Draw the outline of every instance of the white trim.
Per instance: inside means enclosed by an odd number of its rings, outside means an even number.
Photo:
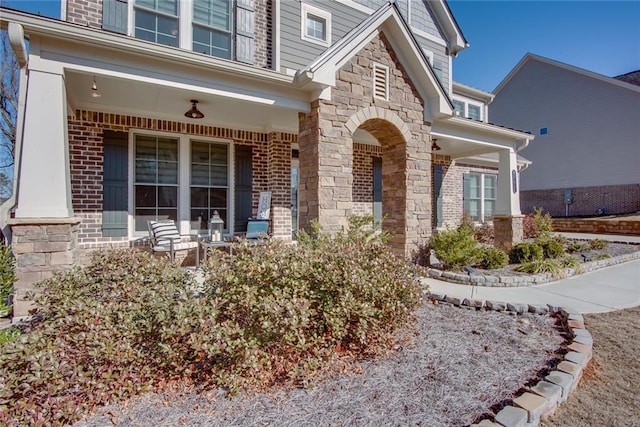
[[[422,37],[434,42],[445,47],[446,47],[446,41],[440,37],[436,36],[425,31],[417,28],[410,24],[410,28],[414,35]]]
[[[335,1],[362,12],[370,15],[374,13],[376,11],[375,10],[351,0],[333,0]]]
[[[421,49],[425,55],[428,61],[432,68],[433,68],[434,54],[431,50],[426,49],[421,46]]]
[[[301,3],[301,39],[309,42],[327,47],[331,45],[332,30],[331,19],[331,13],[306,3]],[[306,23],[309,14],[324,20],[325,28],[325,39],[323,40],[307,35],[307,28]]]
[[[281,64],[281,8],[281,0],[274,0],[274,6],[273,17],[274,21],[273,26],[275,35],[273,56],[274,54],[274,67],[275,71],[280,72]]]

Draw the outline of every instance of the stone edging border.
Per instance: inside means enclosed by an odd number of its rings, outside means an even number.
[[[544,273],[533,275],[524,274],[504,276],[497,276],[478,274],[466,274],[440,270],[432,268],[427,268],[428,278],[440,280],[452,283],[467,285],[491,287],[527,287],[559,280],[550,273]],[[636,251],[630,253],[616,256],[610,258],[587,262],[581,265],[584,271],[579,274],[574,268],[568,268],[564,269],[566,278],[593,271],[603,268],[635,260],[640,259],[640,251]]]
[[[539,425],[541,419],[553,414],[558,406],[567,400],[569,394],[575,390],[581,378],[582,374],[592,357],[593,339],[585,327],[583,315],[571,309],[549,305],[510,303],[485,300],[451,297],[442,294],[425,292],[426,297],[457,306],[463,306],[478,309],[512,312],[522,314],[527,312],[537,314],[560,313],[567,329],[572,335],[571,342],[567,347],[569,351],[564,355],[564,359],[547,375],[535,385],[527,387],[528,391],[513,399],[513,403],[504,407],[495,416],[495,421],[486,419],[470,426],[473,427],[534,427]]]

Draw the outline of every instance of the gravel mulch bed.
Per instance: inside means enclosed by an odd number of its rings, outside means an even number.
[[[557,362],[558,353],[562,351],[565,339],[553,316],[528,314],[517,315],[492,311],[476,311],[444,304],[434,305],[426,302],[416,313],[416,320],[412,328],[403,331],[398,337],[401,346],[389,356],[376,360],[360,362],[358,372],[331,376],[306,389],[275,390],[267,394],[244,394],[230,400],[221,389],[198,393],[178,393],[148,394],[126,404],[101,408],[98,414],[76,423],[78,427],[114,425],[127,426],[248,426],[263,425],[286,426],[373,426],[410,425],[451,426],[467,425],[507,402],[528,382],[536,382],[539,375]]]

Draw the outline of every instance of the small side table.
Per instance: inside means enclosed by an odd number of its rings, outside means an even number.
[[[207,263],[206,262],[207,258],[207,252],[209,248],[215,248],[220,247],[229,248],[229,252],[232,256],[233,253],[232,244],[233,243],[224,241],[212,241],[205,239],[199,241],[200,246],[202,246],[204,253],[203,262]]]

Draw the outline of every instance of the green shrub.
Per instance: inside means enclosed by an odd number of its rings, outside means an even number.
[[[565,277],[565,274],[562,266],[558,260],[554,259],[537,259],[532,261],[526,262],[515,267],[514,270],[520,272],[531,274],[550,273],[554,276],[552,277],[559,279]]]
[[[543,249],[538,244],[534,243],[526,242],[522,242],[512,247],[509,253],[509,262],[513,264],[519,264],[543,259],[544,255]]]
[[[554,238],[544,240],[536,240],[536,244],[543,248],[543,258],[559,258],[565,254],[563,244],[558,240]]]
[[[574,258],[569,256],[564,256],[566,257],[563,257],[558,260],[560,264],[563,268],[571,268],[575,270],[576,272],[580,274],[584,272],[584,269],[578,260]]]
[[[12,340],[19,336],[21,333],[20,329],[19,329],[15,327],[10,327],[0,330],[0,346],[3,344]]]
[[[573,240],[575,241],[572,241],[568,242],[565,248],[566,252],[571,254],[574,253],[579,252],[583,252],[589,250],[590,248],[588,244],[578,241]]]
[[[16,280],[15,267],[15,261],[11,253],[10,248],[4,245],[0,245],[0,312],[9,314],[12,304],[12,298],[14,290],[13,285]],[[0,314],[0,318],[4,316]]]
[[[534,212],[533,217],[536,225],[537,233],[537,237],[541,238],[545,240],[550,238],[551,234],[553,230],[552,223],[552,219],[549,213],[543,214],[543,207],[534,207]]]
[[[588,261],[594,261],[611,258],[611,255],[606,253],[600,253],[602,254],[597,254],[592,256],[588,258]]]
[[[507,254],[501,250],[497,248],[493,247],[485,247],[482,249],[483,257],[480,263],[481,267],[485,269],[498,269],[504,267],[508,264],[509,259]]]
[[[594,239],[589,241],[589,247],[593,250],[600,250],[604,249],[608,246],[609,242],[605,240],[601,239]]]
[[[433,249],[437,257],[442,263],[445,269],[451,269],[458,270],[467,265],[474,265],[479,263],[482,258],[482,251],[479,247],[473,236],[473,231],[468,227],[461,227],[456,230],[448,230],[437,233],[431,237],[429,246]]]

